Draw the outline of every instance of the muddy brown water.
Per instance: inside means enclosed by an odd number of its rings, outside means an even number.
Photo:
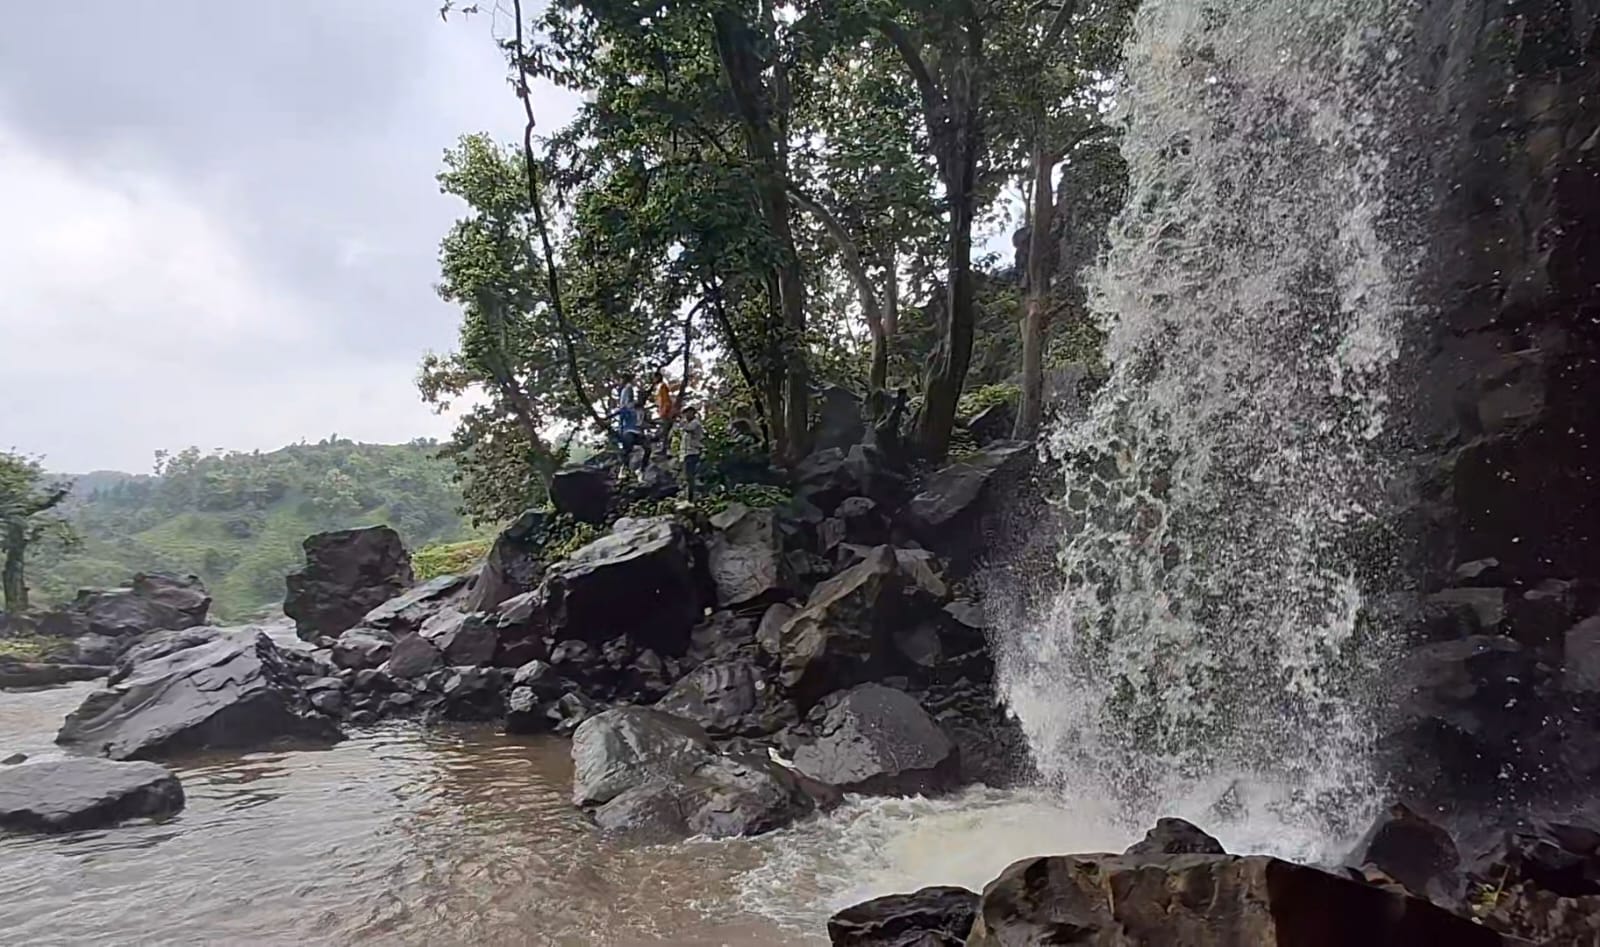
[[[1085,821],[1044,795],[977,789],[942,800],[852,800],[835,813],[759,839],[631,848],[596,831],[570,803],[571,767],[567,740],[506,737],[490,726],[392,726],[362,732],[330,749],[208,756],[174,764],[187,792],[187,808],[171,819],[54,837],[0,835],[0,945],[298,945],[355,944],[754,947],[824,944],[826,919],[833,910],[865,898],[937,882],[981,886],[1016,858],[1041,852],[1102,849],[1127,842],[1120,833],[1084,832]],[[0,692],[0,757],[21,751],[37,759],[61,755],[51,741],[62,719],[95,685],[90,683],[30,692]]]

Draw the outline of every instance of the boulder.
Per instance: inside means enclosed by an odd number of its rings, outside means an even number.
[[[888,629],[898,625],[902,582],[893,547],[881,546],[873,550],[860,562],[815,587],[805,606],[787,621],[780,634],[780,683],[807,709],[826,693],[868,679],[888,646]]]
[[[608,829],[634,831],[662,839],[701,834],[713,838],[754,835],[780,828],[811,812],[814,804],[788,771],[767,759],[726,756],[717,752],[704,730],[687,721],[659,711],[634,706],[611,709],[585,720],[574,733],[572,747],[574,766],[574,803],[591,811],[597,823]]]
[[[446,663],[453,666],[485,666],[493,662],[499,642],[498,634],[490,616],[479,613],[464,614],[452,609],[438,613],[425,623],[418,634],[430,641],[443,655]]]
[[[664,697],[654,705],[656,709],[696,723],[714,736],[757,736],[771,733],[794,721],[797,715],[793,706],[777,696],[773,687],[765,681],[752,659],[746,656],[706,662],[676,682]]]
[[[1161,818],[1142,840],[1129,847],[1123,854],[1131,855],[1224,854],[1224,848],[1216,839],[1186,820],[1175,818]]]
[[[960,779],[959,755],[953,742],[910,694],[872,682],[853,688],[828,710],[815,741],[795,749],[793,766],[805,776],[850,792],[891,795],[929,794],[952,788]]]
[[[82,665],[109,667],[114,664],[121,651],[121,647],[116,639],[104,635],[94,634],[87,634],[73,640],[73,662]]]
[[[764,656],[776,659],[781,654],[782,630],[794,616],[796,609],[788,603],[775,603],[767,608],[758,623],[755,636],[757,646]]]
[[[0,661],[0,688],[28,688],[53,686],[69,682],[94,679],[107,673],[105,666],[93,665]]]
[[[710,518],[713,531],[708,543],[708,566],[717,594],[718,603],[726,607],[787,597],[796,582],[786,559],[775,511],[768,509],[752,510],[736,502]]]
[[[419,630],[424,622],[441,609],[467,586],[467,576],[441,575],[420,584],[385,602],[368,612],[359,622],[362,626],[388,632],[397,637]]]
[[[396,641],[383,667],[389,677],[395,680],[410,680],[420,678],[444,664],[444,656],[434,643],[419,633],[410,633]]]
[[[450,667],[440,690],[442,698],[440,712],[448,719],[477,721],[493,719],[502,715],[504,710],[501,686],[501,669],[472,666]]]
[[[757,622],[750,615],[729,611],[716,611],[693,629],[690,639],[690,645],[685,657],[688,662],[696,663],[748,653],[755,647]]]
[[[1600,898],[1600,832],[1590,826],[1571,823],[1541,821],[1504,832],[1496,844],[1475,863],[1472,874],[1479,883],[1498,887],[1525,884],[1564,898]]]
[[[557,471],[551,481],[550,498],[554,508],[580,522],[598,524],[605,522],[611,499],[611,484],[608,472],[604,468],[573,464]]]
[[[397,639],[390,633],[362,627],[357,627],[344,632],[339,636],[332,649],[332,662],[340,668],[358,670],[378,667],[390,657]]]
[[[569,559],[551,565],[543,582],[542,606],[551,638],[599,642],[624,634],[640,646],[665,655],[681,655],[689,644],[689,633],[702,615],[700,588],[694,577],[694,560],[688,530],[671,516],[619,522],[613,532],[577,550]]]
[[[817,450],[799,462],[795,470],[798,498],[826,515],[833,512],[844,499],[853,496],[866,496],[886,505],[892,505],[900,500],[905,477],[895,469],[881,450],[866,444],[856,444],[846,449],[834,447]]]
[[[890,540],[888,526],[877,501],[865,496],[854,496],[843,499],[834,511],[834,517],[842,526],[844,539],[852,543],[870,547],[882,544]]]
[[[1502,588],[1469,587],[1444,589],[1427,597],[1425,608],[1440,611],[1455,611],[1464,610],[1470,613],[1471,625],[1475,633],[1495,634],[1507,615],[1506,590]]]
[[[1016,406],[1008,401],[993,403],[982,410],[968,421],[967,427],[979,444],[984,446],[1009,438],[1013,431],[1016,418]]]
[[[1398,882],[1409,892],[1442,904],[1454,904],[1459,901],[1461,884],[1459,853],[1453,839],[1448,831],[1420,816],[1403,804],[1396,803],[1374,823],[1349,860],[1360,868],[1374,868]]]
[[[967,944],[971,947],[1006,947],[1065,943],[1110,947],[1234,947],[1239,944],[1254,947],[1414,947],[1434,944],[1455,947],[1500,947],[1501,935],[1418,898],[1269,857],[1192,854],[1188,855],[1069,855],[1026,859],[1013,864],[985,888]]]
[[[965,888],[950,886],[926,887],[912,894],[898,894],[874,899],[845,909],[832,916],[827,924],[831,947],[960,947],[965,944],[976,915],[980,899],[979,895]]]
[[[1563,634],[1563,664],[1561,678],[1561,689],[1572,693],[1587,694],[1600,694],[1600,615],[1579,622]]]
[[[303,543],[306,565],[286,578],[287,592],[283,608],[285,615],[295,620],[298,636],[309,641],[322,636],[336,636],[357,625],[366,614],[404,592],[414,582],[410,558],[397,533],[386,525],[319,533],[309,537]]]
[[[0,768],[0,828],[20,831],[53,833],[105,827],[134,818],[167,816],[182,810],[186,799],[178,778],[159,765],[147,762],[120,762],[96,759],[66,759]]]
[[[906,525],[921,540],[942,550],[963,546],[971,541],[970,531],[982,516],[998,506],[997,502],[1031,470],[1037,459],[1037,449],[1029,442],[1005,441],[994,444],[945,467],[929,476],[922,485],[921,491],[908,502],[904,514]]]
[[[543,566],[541,542],[545,529],[547,516],[543,511],[530,510],[523,513],[497,536],[474,585],[462,606],[464,611],[492,611],[506,600],[534,589],[541,578]]]
[[[73,602],[61,609],[41,616],[38,632],[45,635],[76,638],[89,634],[121,639],[158,630],[187,628],[204,624],[211,599],[197,577],[162,574],[138,574],[126,588],[80,591]]]
[[[548,630],[540,602],[540,590],[535,590],[512,597],[501,603],[493,613],[492,623],[498,640],[494,663],[503,667],[519,667],[530,661],[548,658],[548,649],[544,640]]]
[[[118,659],[112,668],[108,678],[108,684],[115,685],[132,673],[134,669],[142,664],[166,657],[187,649],[208,643],[226,633],[223,629],[210,626],[155,632],[138,638]]]
[[[819,449],[847,449],[861,442],[867,433],[863,421],[861,400],[854,392],[837,385],[827,385],[814,394],[814,403],[818,414],[817,423],[812,433],[815,446]]]
[[[310,712],[309,699],[299,684],[287,659],[266,635],[248,631],[217,636],[205,642],[135,663],[123,678],[90,696],[68,716],[55,741],[71,748],[116,759],[150,758],[207,748],[249,749],[286,736],[327,742],[340,738],[337,728],[324,718]]]

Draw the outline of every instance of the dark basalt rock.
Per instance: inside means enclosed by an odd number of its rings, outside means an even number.
[[[211,599],[197,577],[162,574],[139,574],[124,588],[80,591],[72,603],[39,619],[39,634],[53,636],[79,638],[85,635],[97,635],[115,639],[127,638],[158,630],[189,628],[204,624]]]
[[[425,621],[445,606],[468,586],[467,576],[441,575],[420,584],[385,602],[368,612],[360,621],[361,626],[388,632],[398,637],[419,630]]]
[[[247,632],[217,636],[206,642],[134,663],[126,674],[105,689],[90,695],[77,710],[68,716],[56,739],[62,745],[116,759],[152,758],[205,748],[249,749],[283,737],[330,741],[341,737],[336,727],[311,711],[308,697],[299,684],[289,660],[265,634]]]
[[[548,650],[544,640],[548,630],[540,602],[539,591],[535,590],[512,597],[501,603],[495,610],[492,621],[498,641],[493,662],[499,667],[519,667],[530,661],[548,658]]]
[[[340,668],[358,670],[378,667],[389,658],[397,641],[391,633],[360,627],[347,630],[339,636],[332,649],[332,662]]]
[[[178,778],[157,764],[145,762],[118,762],[94,759],[69,759],[10,766],[0,769],[0,828],[31,832],[64,832],[104,827],[135,818],[168,816],[182,809],[186,800]]]
[[[307,538],[303,545],[307,565],[286,577],[287,594],[283,605],[284,614],[295,620],[297,635],[310,642],[321,636],[337,636],[356,625],[369,612],[403,593],[414,582],[410,558],[395,530],[385,525],[320,533]]]
[[[780,828],[813,810],[813,803],[788,771],[769,760],[728,756],[718,753],[704,730],[687,721],[652,709],[625,707],[606,711],[586,720],[573,735],[574,803],[590,811],[598,824],[608,829],[639,833],[658,840],[698,834],[719,838],[758,834]]]
[[[700,588],[694,577],[694,560],[688,530],[671,516],[645,520],[619,521],[613,533],[577,550],[569,559],[550,566],[543,585],[542,603],[551,638],[600,642],[624,634],[642,648],[652,649],[663,655],[681,655],[687,647],[690,632],[701,616]]]
[[[980,899],[978,894],[962,887],[937,886],[924,888],[912,894],[900,894],[877,898],[845,909],[835,914],[827,923],[831,947],[962,947],[974,922]]]
[[[888,648],[889,629],[900,624],[902,578],[892,547],[884,546],[872,550],[861,562],[818,585],[803,608],[792,617],[780,632],[780,683],[807,709],[828,692],[868,679]]]
[[[139,637],[132,646],[121,655],[110,671],[107,684],[115,685],[128,676],[136,667],[215,640],[226,633],[224,629],[208,626],[194,628],[156,632]]]
[[[753,510],[741,504],[734,504],[711,517],[712,534],[707,544],[709,572],[721,605],[731,607],[759,601],[787,598],[796,583],[785,555],[782,535],[777,526],[776,513],[771,509]]]
[[[916,536],[929,544],[955,544],[962,538],[955,535],[956,531],[969,526],[1002,496],[1005,489],[1030,470],[1036,462],[1036,448],[1029,442],[1008,441],[992,445],[930,475],[906,507],[905,521]]]
[[[984,889],[967,947],[1006,947],[1065,943],[1114,947],[1234,947],[1239,944],[1254,947],[1415,947],[1434,944],[1455,947],[1501,947],[1502,935],[1417,898],[1266,856],[1189,855],[1070,855],[1027,859],[1013,864]]]
[[[73,662],[82,665],[109,667],[114,664],[122,649],[117,639],[97,634],[89,634],[73,639]]]
[[[1224,854],[1224,849],[1220,842],[1191,823],[1179,818],[1161,818],[1142,840],[1129,847],[1123,854],[1132,856],[1139,855]]]
[[[411,633],[396,641],[383,667],[390,677],[397,680],[408,680],[422,677],[446,663],[444,656],[434,643],[419,633]]]
[[[598,524],[605,522],[611,499],[611,486],[609,474],[604,468],[581,465],[572,465],[557,471],[551,480],[550,499],[557,511],[569,515],[579,522]]]
[[[492,664],[499,645],[499,636],[490,616],[479,613],[464,614],[451,609],[436,614],[424,624],[419,634],[433,644],[443,655],[446,663],[455,666],[479,666]]]
[[[758,736],[772,733],[795,721],[797,714],[793,705],[779,698],[771,684],[766,681],[752,658],[735,657],[702,664],[674,684],[669,692],[654,705],[656,709],[699,724],[710,734],[718,736]]]
[[[1015,424],[1016,414],[1016,406],[1009,402],[998,402],[983,409],[968,422],[967,426],[980,445],[987,445],[1010,438]]]
[[[543,563],[539,542],[545,528],[546,514],[536,509],[524,512],[498,535],[474,584],[462,607],[466,611],[492,611],[508,599],[533,590],[538,584],[542,575]]]
[[[929,794],[953,788],[960,778],[959,753],[950,739],[912,696],[881,684],[862,684],[842,696],[827,712],[815,742],[798,747],[793,755],[795,768],[808,777],[850,792],[893,795]]]
[[[1445,905],[1457,905],[1461,894],[1460,856],[1453,839],[1447,830],[1423,818],[1404,805],[1397,803],[1378,819],[1348,861],[1362,868],[1374,868],[1396,881],[1411,893]]]
[[[86,665],[0,661],[0,688],[24,688],[47,687],[75,681],[90,680],[107,674],[104,666]]]

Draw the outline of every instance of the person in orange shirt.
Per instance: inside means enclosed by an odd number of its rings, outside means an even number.
[[[667,421],[672,417],[674,408],[673,398],[671,390],[661,371],[657,370],[654,375],[655,387],[655,398],[658,421]]]

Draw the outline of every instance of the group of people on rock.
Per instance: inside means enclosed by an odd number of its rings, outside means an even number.
[[[669,434],[675,434],[687,499],[696,499],[701,459],[704,451],[705,431],[697,406],[678,404],[661,370],[652,375],[654,418],[647,418],[640,390],[633,375],[626,375],[616,391],[616,406],[609,416],[614,421],[624,470],[634,470],[633,458],[637,451],[640,455],[637,468],[641,472],[650,464],[654,440],[664,441]]]

